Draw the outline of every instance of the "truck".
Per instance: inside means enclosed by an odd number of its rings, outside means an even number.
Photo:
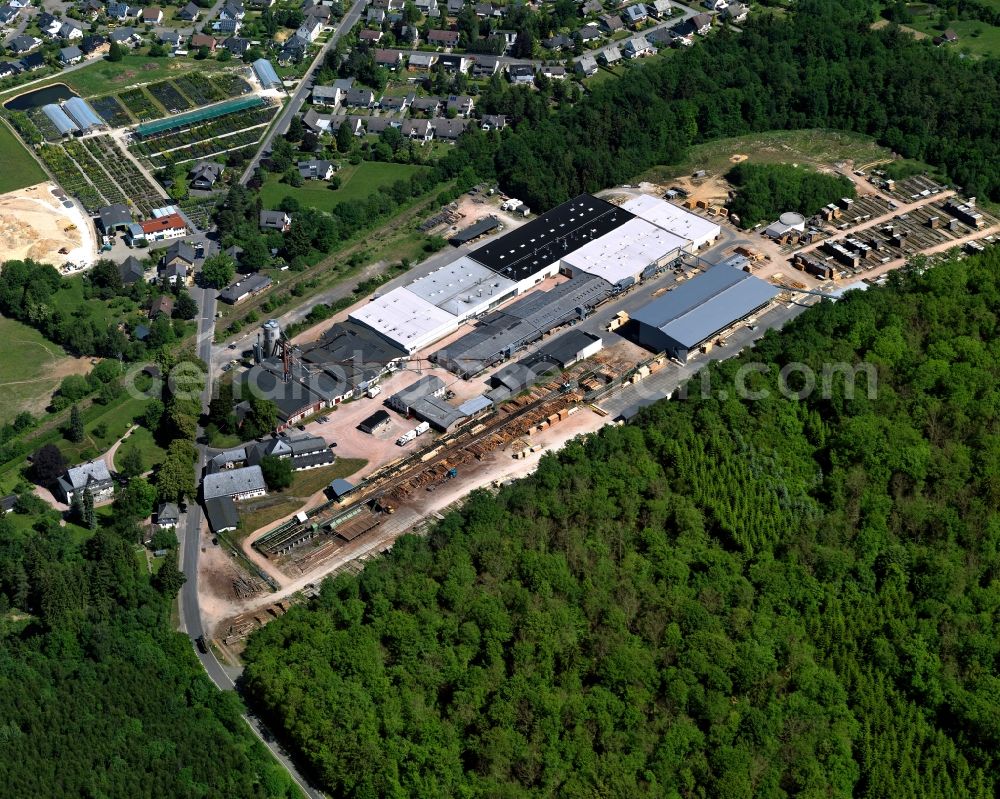
[[[429,431],[430,427],[429,422],[423,421],[412,431],[415,437],[419,436],[428,431]]]
[[[403,446],[412,441],[416,438],[417,434],[414,430],[410,430],[402,435],[397,439],[396,444],[400,446]]]
[[[378,396],[382,391],[381,387],[377,385],[373,385],[368,388],[366,395],[369,398],[374,398]]]

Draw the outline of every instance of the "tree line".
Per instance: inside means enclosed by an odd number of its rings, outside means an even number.
[[[726,175],[727,180],[736,187],[735,195],[729,203],[729,212],[737,216],[743,228],[751,228],[763,221],[773,220],[786,211],[797,211],[809,218],[825,206],[844,198],[853,198],[857,195],[854,185],[847,177],[820,173],[810,169],[784,164],[753,164],[745,162],[736,165]]]

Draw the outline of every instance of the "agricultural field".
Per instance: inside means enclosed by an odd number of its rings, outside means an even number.
[[[7,347],[18,351],[21,357],[0,359],[0,422],[10,422],[19,412],[26,411],[41,414],[50,401],[52,394],[63,378],[71,374],[85,374],[91,369],[88,360],[69,357],[62,348],[48,341],[36,330],[15,320],[0,317],[0,336]]]
[[[154,58],[128,54],[118,63],[102,60],[95,61],[93,65],[67,74],[59,79],[82,96],[88,97],[117,92],[138,84],[146,84],[195,72],[200,74],[221,69],[226,65],[211,60],[199,61],[181,58],[175,59]]]
[[[168,113],[175,113],[191,109],[192,105],[177,89],[171,81],[164,81],[148,86],[147,90],[159,103]]]
[[[340,189],[332,190],[325,181],[308,181],[299,189],[280,182],[280,175],[269,175],[261,191],[264,207],[275,208],[285,196],[293,196],[303,205],[329,211],[340,202],[365,199],[384,185],[390,185],[397,180],[407,178],[425,166],[375,162],[363,162],[357,165],[346,164],[337,173],[341,181]]]
[[[0,194],[26,187],[42,182],[46,179],[45,173],[28,151],[24,148],[7,126],[0,122],[0,152],[4,153],[3,168],[0,172]]]
[[[128,197],[111,178],[101,164],[99,158],[95,158],[95,154],[99,156],[101,151],[89,142],[77,141],[70,141],[63,144],[64,149],[82,170],[103,198],[106,204],[126,203]]]
[[[195,72],[180,78],[176,82],[179,89],[197,106],[203,105],[225,99],[227,94],[222,87],[203,74]]]
[[[944,46],[959,52],[980,57],[1000,56],[1000,28],[987,23],[973,20],[956,20],[948,22],[947,27],[955,31],[959,41]],[[915,16],[909,27],[930,37],[938,36],[942,31],[935,15]]]
[[[107,96],[93,99],[89,101],[99,116],[113,128],[123,127],[132,123],[132,118],[114,95]]]
[[[39,155],[53,174],[59,184],[65,191],[79,199],[89,214],[95,214],[104,203],[100,195],[96,190],[87,180],[83,173],[60,145],[45,145],[39,149]]]
[[[142,88],[134,88],[117,95],[119,100],[127,109],[132,116],[139,121],[148,121],[160,116],[160,111],[152,97]]]
[[[123,154],[115,141],[109,135],[90,138],[87,143],[107,172],[129,200],[142,214],[148,216],[153,208],[162,206],[165,201],[156,187],[139,171],[134,162]]]

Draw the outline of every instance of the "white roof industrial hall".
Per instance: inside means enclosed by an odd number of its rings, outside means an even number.
[[[398,287],[351,313],[349,318],[366,326],[411,354],[436,341],[456,329],[461,321],[457,316],[441,309],[404,287]]]
[[[491,306],[516,292],[518,286],[515,282],[497,274],[468,256],[464,256],[406,285],[407,290],[437,307],[463,319],[478,315]]]
[[[721,233],[720,226],[667,201],[648,195],[639,195],[623,203],[621,207],[638,217],[647,221],[677,236],[687,239],[691,244],[691,249],[698,249],[716,239]]]
[[[614,286],[630,279],[637,281],[647,267],[675,259],[689,241],[641,219],[631,219],[619,227],[582,246],[562,258],[562,266],[573,273],[582,272],[604,279]]]

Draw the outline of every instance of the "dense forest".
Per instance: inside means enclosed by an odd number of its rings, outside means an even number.
[[[678,163],[689,144],[770,129],[831,128],[867,133],[904,156],[942,167],[971,194],[1000,200],[1000,60],[964,60],[899,31],[894,25],[874,31],[875,7],[864,0],[798,0],[795,13],[780,18],[763,13],[752,15],[741,34],[721,29],[695,46],[632,68],[624,80],[603,82],[582,102],[549,118],[521,121],[514,112],[517,129],[503,139],[495,159],[496,172],[506,190],[536,208],[548,208],[583,191],[593,191],[631,179],[653,165]]]
[[[837,175],[823,174],[811,169],[785,164],[753,164],[745,162],[732,168],[726,175],[728,181],[736,188],[735,195],[729,204],[729,212],[737,216],[743,227],[750,228],[763,221],[774,220],[782,213],[794,209],[808,217],[817,213],[821,208],[842,198],[853,198],[857,195],[854,185],[848,178]]]
[[[890,284],[812,309],[741,357],[711,367],[713,389],[732,387],[738,369],[752,358],[768,367],[747,384],[771,395],[756,402],[702,391],[648,408],[637,423],[605,430],[544,458],[536,474],[493,495],[481,490],[437,525],[428,538],[407,537],[362,572],[325,582],[320,597],[253,634],[246,652],[246,683],[250,696],[310,761],[319,782],[335,796],[674,797],[994,797],[1000,785],[1000,681],[996,672],[1000,647],[1000,404],[997,399],[1000,250],[981,257],[891,277]],[[778,391],[778,369],[795,361],[821,374],[824,362],[870,363],[877,377],[871,397],[862,378],[852,399],[842,379],[799,400]]]

